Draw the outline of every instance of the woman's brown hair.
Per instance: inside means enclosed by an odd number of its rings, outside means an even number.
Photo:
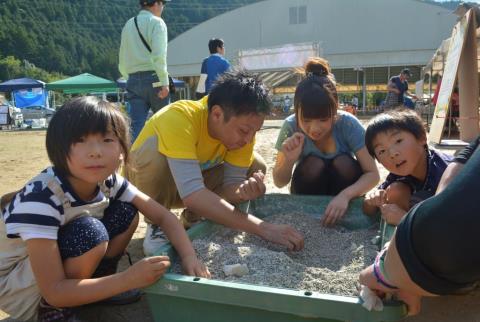
[[[303,68],[298,71],[303,74],[303,78],[297,86],[294,98],[294,105],[295,115],[299,118],[299,111],[301,108],[301,117],[311,119],[321,119],[332,118],[337,114],[338,98],[335,81],[327,60],[319,57],[311,57],[306,63]]]

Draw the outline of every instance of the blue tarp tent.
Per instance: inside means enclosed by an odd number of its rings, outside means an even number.
[[[173,81],[176,88],[185,88],[185,83],[184,81],[173,78]],[[116,83],[119,88],[124,89],[126,88],[126,80],[121,78],[117,79]]]
[[[48,95],[47,91],[42,88],[33,88],[31,89],[25,89],[13,91],[13,95],[16,107],[20,108],[33,107],[31,106],[40,107],[48,107]]]
[[[2,83],[0,83],[0,92],[9,92],[17,90],[27,89],[38,88],[45,88],[45,83],[41,81],[28,78],[21,78],[17,79],[14,79],[6,81]]]
[[[38,80],[27,78],[21,78],[17,79],[13,79],[2,83],[0,83],[0,92],[12,92],[12,96],[16,107],[20,108],[33,107],[31,106],[40,107],[48,107],[48,95],[46,90],[44,89],[46,84],[43,82]]]

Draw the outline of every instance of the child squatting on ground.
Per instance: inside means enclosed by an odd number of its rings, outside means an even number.
[[[331,195],[335,196],[328,205],[322,220],[323,225],[333,225],[344,215],[351,199],[360,196],[374,187],[379,182],[379,174],[374,160],[369,154],[365,146],[365,130],[357,118],[348,112],[337,111],[338,103],[338,98],[334,79],[327,61],[321,58],[310,58],[304,68],[304,78],[297,86],[294,98],[294,108],[295,114],[286,118],[278,137],[276,145],[278,152],[276,161],[273,171],[273,178],[276,186],[283,187],[291,181],[291,193],[296,194]]]
[[[373,264],[362,271],[360,275],[360,283],[375,291],[379,296],[388,293],[393,294],[406,303],[410,316],[420,312],[422,296],[456,295],[469,293],[480,284],[480,253],[478,247],[480,240],[478,229],[480,222],[480,204],[477,199],[480,188],[480,149],[478,149],[479,138],[467,148],[458,155],[445,172],[436,195],[414,206],[400,223],[391,241],[379,255]]]
[[[398,109],[375,116],[369,123],[366,132],[365,140],[369,153],[373,156],[390,172],[385,181],[377,189],[370,192],[366,195],[363,207],[366,214],[373,215],[380,209],[382,216],[389,224],[398,225],[405,214],[413,205],[434,195],[443,173],[453,157],[428,147],[426,131],[423,122],[416,112],[406,109]]]
[[[2,219],[0,223],[0,308],[17,320],[63,321],[73,316],[72,307],[104,300],[119,304],[138,300],[140,293],[136,288],[148,286],[160,278],[171,264],[168,256],[155,256],[141,260],[123,272],[116,273],[117,265],[138,224],[138,210],[163,229],[181,257],[183,268],[186,274],[206,277],[210,275],[205,266],[199,261],[183,228],[176,217],[161,205],[138,190],[116,172],[121,163],[128,167],[129,135],[128,124],[123,115],[109,103],[101,101],[94,97],[81,97],[69,101],[57,111],[51,121],[47,132],[46,145],[49,158],[53,165],[28,182],[20,191],[2,197]]]

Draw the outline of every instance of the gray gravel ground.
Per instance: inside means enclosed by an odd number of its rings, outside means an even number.
[[[305,238],[305,248],[299,252],[289,252],[284,248],[265,241],[256,236],[234,231],[224,228],[215,235],[202,239],[195,240],[193,244],[199,255],[209,268],[214,279],[265,286],[298,290],[313,291],[330,294],[357,296],[358,275],[361,270],[372,262],[376,254],[376,247],[369,242],[376,234],[376,227],[366,230],[350,231],[340,227],[332,228],[325,228],[321,226],[319,219],[304,214],[294,213],[278,214],[264,218],[269,222],[283,224],[290,224],[303,234]],[[223,270],[224,265],[246,264],[250,272],[242,277],[226,276]],[[181,272],[179,264],[174,270]]]

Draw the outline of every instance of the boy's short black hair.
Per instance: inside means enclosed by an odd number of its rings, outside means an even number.
[[[215,82],[208,96],[208,108],[210,112],[214,105],[218,105],[223,109],[226,123],[231,116],[247,115],[252,113],[269,115],[272,104],[268,89],[257,76],[249,73],[243,70],[232,70],[221,75]]]
[[[110,103],[93,96],[85,96],[75,98],[67,102],[56,111],[49,124],[46,137],[46,146],[48,155],[51,162],[57,171],[63,175],[69,175],[70,173],[67,162],[72,144],[77,143],[83,136],[100,133],[103,134],[110,130],[118,137],[123,150],[124,164],[128,161],[129,142],[130,142],[129,124],[123,113],[117,109]]]
[[[423,121],[415,111],[405,108],[401,108],[393,110],[378,115],[369,121],[365,135],[365,143],[368,151],[375,159],[375,152],[373,144],[374,139],[378,134],[388,132],[394,130],[406,131],[414,135],[418,139],[426,138],[426,130]]]
[[[217,49],[218,47],[223,48],[224,46],[224,42],[222,39],[216,38],[212,38],[211,40],[210,38],[208,45],[210,54],[214,54],[217,53]]]

